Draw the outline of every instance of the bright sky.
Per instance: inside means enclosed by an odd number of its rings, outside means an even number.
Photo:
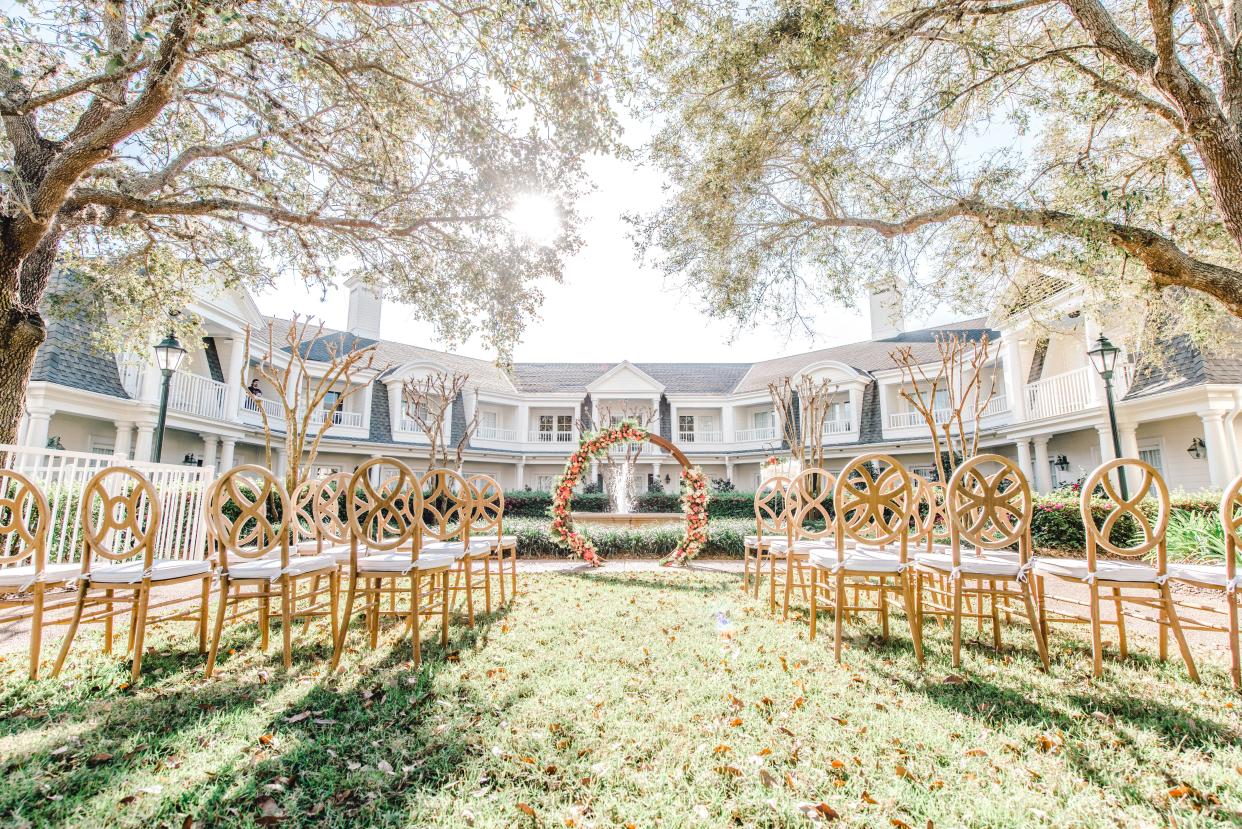
[[[591,158],[587,168],[597,189],[581,202],[583,249],[566,264],[563,283],[544,285],[545,301],[540,320],[528,327],[520,344],[513,350],[516,362],[586,361],[687,362],[747,362],[867,339],[870,331],[866,308],[826,307],[815,313],[818,330],[814,337],[770,327],[751,327],[735,332],[731,323],[710,319],[678,283],[667,284],[658,270],[639,264],[623,214],[650,211],[662,198],[663,177],[653,169],[613,157]],[[346,326],[347,292],[338,288],[321,301],[319,292],[290,279],[279,282],[276,288],[257,297],[260,308],[267,314],[287,316],[291,308],[322,318],[330,328]],[[383,338],[441,349],[429,326],[419,322],[412,307],[385,302],[381,327]],[[570,335],[571,348],[567,350],[563,320],[582,317],[584,308],[591,322]],[[460,354],[489,359],[495,357],[476,341],[455,349]],[[926,319],[910,319],[909,328],[951,320],[955,316],[938,313]]]

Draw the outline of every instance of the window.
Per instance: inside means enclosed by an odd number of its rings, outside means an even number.
[[[539,424],[538,431],[549,433],[553,431],[554,423],[554,416],[550,415],[539,415],[538,422]]]
[[[765,410],[752,412],[752,424],[753,428],[758,430],[765,429],[769,429],[773,427],[774,416],[774,412]]]
[[[568,433],[572,431],[572,425],[573,419],[572,415],[558,415],[556,419],[557,431],[563,433]]]
[[[341,396],[341,393],[337,391],[328,391],[325,394],[320,407],[325,410],[332,410],[336,405]]]
[[[493,430],[497,428],[498,423],[496,411],[480,411],[480,426],[485,429]]]
[[[556,476],[552,475],[539,475],[537,478],[537,489],[541,491],[550,491],[555,487]]]
[[[89,451],[94,454],[111,455],[115,453],[115,444],[112,439],[94,435],[91,435],[89,439]]]
[[[1139,459],[1154,467],[1159,474],[1163,477],[1164,473],[1162,462],[1162,450],[1160,446],[1156,445],[1150,445],[1146,446],[1140,445],[1138,451]]]
[[[694,440],[695,424],[695,417],[692,415],[680,415],[678,419],[679,425],[680,440],[692,442]]]

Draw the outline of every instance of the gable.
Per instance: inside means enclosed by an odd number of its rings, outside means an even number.
[[[614,397],[658,395],[664,391],[664,386],[648,374],[625,360],[603,374],[586,387],[592,395]]]

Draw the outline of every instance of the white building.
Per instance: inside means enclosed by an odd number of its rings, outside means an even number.
[[[730,478],[740,490],[755,487],[762,459],[782,452],[781,437],[767,383],[785,376],[830,379],[840,390],[821,437],[831,466],[863,451],[885,451],[924,471],[932,466],[925,424],[899,395],[901,381],[889,354],[900,345],[909,345],[920,359],[936,362],[935,336],[948,329],[993,338],[996,394],[976,425],[982,448],[1017,458],[1041,492],[1074,480],[1113,454],[1103,384],[1085,354],[1099,333],[1065,292],[1044,301],[1037,322],[974,319],[936,328],[908,332],[885,301],[872,302],[874,339],[756,363],[525,363],[504,371],[488,362],[377,338],[382,304],[363,284],[350,284],[349,331],[331,331],[309,348],[312,359],[330,343],[378,343],[377,364],[387,367],[362,378],[365,388],[349,397],[320,449],[321,468],[351,470],[370,456],[389,455],[426,465],[427,441],[403,410],[402,381],[435,370],[465,371],[470,378],[468,390],[454,403],[450,438],[453,442],[477,409],[480,423],[467,452],[467,471],[490,473],[508,488],[550,489],[584,423],[600,423],[602,414],[645,409],[655,418],[649,427],[675,442],[712,477]],[[1118,421],[1124,455],[1144,458],[1165,472],[1172,488],[1221,487],[1238,472],[1242,368],[1177,339],[1158,368],[1123,354],[1116,388]],[[161,376],[146,354],[99,354],[82,322],[53,321],[32,375],[21,442],[149,459],[156,424]],[[245,293],[202,297],[190,310],[202,319],[205,335],[173,378],[163,458],[223,467],[262,461],[263,430],[255,404],[242,390],[243,367],[260,357],[260,342],[244,353],[244,326],[264,330],[269,322]],[[639,473],[675,485],[679,465],[650,448],[643,451]],[[269,414],[280,416],[268,397]]]

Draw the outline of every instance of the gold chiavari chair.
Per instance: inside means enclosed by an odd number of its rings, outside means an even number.
[[[834,494],[836,536],[834,549],[815,553],[811,564],[834,578],[834,654],[837,661],[841,659],[843,625],[846,614],[878,613],[883,638],[888,639],[889,594],[899,595],[904,605],[917,661],[922,664],[923,654],[908,553],[910,514],[912,510],[913,492],[909,473],[894,457],[880,453],[870,453],[855,458],[846,465],[837,479]],[[847,602],[847,583],[877,597],[875,606]]]
[[[1205,620],[1180,619],[1183,630],[1222,633],[1227,636],[1231,659],[1230,676],[1234,691],[1242,690],[1242,657],[1239,638],[1239,592],[1242,587],[1242,579],[1237,572],[1237,560],[1242,543],[1242,475],[1225,488],[1220,507],[1220,518],[1224,532],[1225,558],[1222,564],[1170,562],[1167,567],[1167,579],[1207,591],[1222,591],[1225,604],[1223,611],[1218,606],[1197,604],[1190,607],[1204,614]],[[1176,604],[1184,608],[1190,602],[1179,599]],[[1215,621],[1224,615],[1223,623]]]
[[[422,554],[452,556],[456,563],[453,594],[456,598],[464,591],[469,625],[472,629],[475,623],[473,583],[469,573],[475,562],[490,555],[490,544],[484,540],[471,540],[471,527],[474,521],[475,497],[473,489],[460,474],[446,468],[435,468],[425,473],[420,482],[423,501],[421,511],[417,514],[421,516]]]
[[[408,580],[409,607],[401,611],[393,607],[387,612],[405,616],[412,638],[412,659],[416,668],[421,662],[421,620],[439,611],[441,618],[441,644],[448,648],[450,592],[449,579],[456,560],[449,554],[421,554],[421,516],[424,505],[418,476],[397,459],[372,458],[358,467],[347,486],[347,511],[350,540],[349,579],[344,618],[337,636],[331,666],[334,671],[339,664],[359,588],[363,593],[363,614],[367,622],[371,649],[377,646],[382,611],[381,600],[386,581],[394,594],[402,580]],[[395,470],[377,486],[372,480],[373,468],[377,475],[387,470]]]
[[[21,608],[18,612],[0,616],[0,624],[31,619],[29,650],[29,677],[33,680],[38,678],[45,613],[71,606],[73,601],[47,602],[47,591],[62,586],[75,579],[80,567],[75,563],[50,563],[46,561],[51,512],[43,492],[32,480],[15,471],[0,470],[0,609]]]
[[[1160,660],[1167,659],[1167,628],[1173,632],[1192,681],[1198,682],[1198,675],[1167,585],[1166,534],[1170,511],[1168,490],[1161,476],[1152,466],[1138,459],[1120,458],[1101,464],[1088,477],[1082,488],[1080,508],[1086,533],[1086,560],[1037,557],[1033,568],[1038,582],[1039,610],[1045,638],[1048,622],[1085,623],[1091,627],[1094,677],[1103,675],[1103,650],[1102,629],[1105,624],[1117,627],[1119,656],[1128,656],[1125,622],[1125,604],[1156,610],[1159,616],[1150,620],[1160,625]],[[1071,614],[1053,614],[1048,608],[1045,580],[1048,576],[1088,587],[1087,617]],[[1126,547],[1111,540],[1119,519],[1129,515],[1141,536],[1135,544]],[[1093,511],[1093,492],[1099,486],[1111,502],[1099,524]],[[1142,508],[1141,501],[1150,493],[1156,498],[1157,514],[1154,524]],[[1132,495],[1122,498],[1111,475],[1126,474]],[[1115,612],[1114,620],[1102,619],[1103,591],[1108,589]],[[1100,550],[1124,559],[1138,559],[1155,554],[1155,566],[1145,562],[1098,558]],[[1081,604],[1059,596],[1058,601],[1070,604]]]
[[[516,584],[517,536],[503,534],[503,523],[505,504],[503,491],[496,480],[484,474],[473,474],[467,478],[467,482],[473,489],[476,500],[471,531],[471,539],[488,544],[489,552],[482,560],[484,568],[485,604],[487,613],[491,613],[491,563],[496,563],[500,604],[506,604],[505,561],[509,561],[512,595],[516,599]]]
[[[167,559],[154,556],[161,522],[161,502],[153,485],[138,470],[120,466],[102,469],[88,480],[81,496],[80,523],[84,544],[80,566],[79,587],[75,610],[52,673],[58,676],[81,623],[104,622],[104,652],[112,653],[113,620],[123,612],[116,605],[128,606],[131,614],[128,647],[132,654],[131,682],[137,682],[141,674],[146,627],[166,621],[194,621],[198,631],[200,653],[206,649],[207,609],[212,572],[210,562],[204,559]],[[178,611],[157,619],[148,618],[151,610],[183,603],[184,599],[171,599],[151,605],[153,590],[169,588],[197,580],[201,582],[199,612]]]
[[[761,482],[754,496],[754,508],[757,534],[744,536],[744,546],[742,591],[751,591],[756,599],[762,575],[762,566],[771,541],[785,539],[787,519],[784,497],[790,481],[787,477],[775,476]]]
[[[338,581],[336,563],[327,556],[297,555],[293,543],[296,537],[295,522],[299,520],[285,486],[267,469],[254,465],[235,466],[220,477],[211,490],[206,510],[219,567],[220,588],[217,611],[206,669],[207,678],[213,675],[230,601],[234,609],[231,620],[241,618],[238,608],[247,601],[256,601],[261,649],[268,650],[272,599],[279,600],[284,667],[292,667],[292,621],[328,615],[331,635],[336,633],[337,619]],[[299,611],[296,605],[300,582],[328,578],[328,606],[326,610],[313,588],[306,596],[307,606]]]
[[[950,611],[953,625],[953,667],[960,667],[961,630],[966,596],[975,596],[980,614],[989,606],[995,648],[1002,647],[1000,603],[1007,599],[1022,600],[1045,671],[1049,668],[1048,652],[1040,625],[1029,577],[1032,561],[1031,527],[1034,505],[1029,483],[1017,465],[1003,456],[987,454],[973,457],[960,465],[948,483],[946,498],[950,535],[950,553],[927,552],[916,558],[916,596],[923,596],[922,579],[927,575],[948,580],[951,597]]]

